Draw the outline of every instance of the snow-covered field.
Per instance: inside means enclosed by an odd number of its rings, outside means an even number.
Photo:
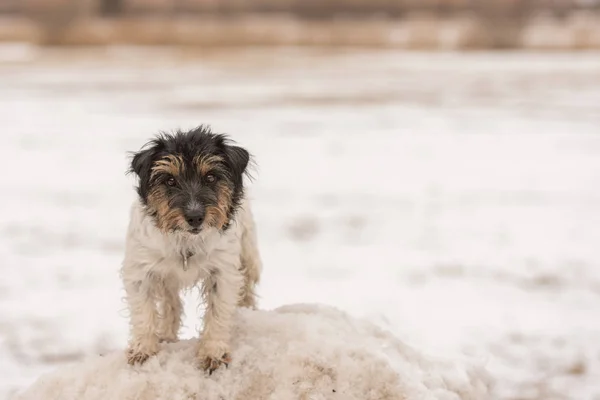
[[[0,50],[1,187],[0,206],[0,397],[5,398],[33,382],[41,374],[91,354],[122,348],[126,344],[127,326],[118,273],[130,200],[134,199],[133,178],[125,175],[128,151],[136,150],[157,131],[208,123],[217,131],[227,132],[253,152],[259,167],[251,189],[265,267],[261,306],[270,309],[287,303],[318,302],[334,305],[356,316],[369,318],[427,354],[445,358],[462,352],[483,361],[497,381],[495,396],[508,400],[600,399],[600,54],[444,54],[286,49],[240,50],[191,55],[170,50],[123,48],[70,53],[13,47]],[[192,337],[197,326],[195,294],[188,295],[185,337]]]

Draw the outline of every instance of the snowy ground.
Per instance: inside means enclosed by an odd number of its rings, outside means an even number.
[[[0,216],[0,398],[33,382],[39,374],[91,354],[124,347],[128,331],[118,274],[129,203],[133,199],[132,178],[124,175],[128,151],[137,149],[156,131],[209,123],[218,131],[228,132],[255,154],[259,169],[251,189],[265,266],[261,295],[264,309],[297,302],[323,302],[375,321],[430,355],[449,357],[460,352],[483,359],[497,380],[496,397],[509,400],[600,399],[600,68],[600,54],[419,54],[368,52],[355,53],[285,49],[254,50],[207,54],[202,58],[170,51],[118,48],[101,54],[85,50],[76,55],[15,47],[0,49],[1,188]],[[200,323],[190,294],[184,336],[189,338]]]

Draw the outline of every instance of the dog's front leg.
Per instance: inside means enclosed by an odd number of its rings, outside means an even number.
[[[158,352],[158,338],[157,334],[158,322],[158,311],[155,302],[155,289],[152,282],[142,281],[137,281],[127,282],[124,283],[130,315],[130,341],[127,356],[128,363],[132,365],[136,363],[143,363],[151,356]]]
[[[159,323],[160,330],[159,341],[168,342],[176,342],[178,338],[178,334],[181,324],[181,319],[183,315],[183,307],[179,292],[179,286],[177,280],[173,278],[166,278],[158,288],[159,290],[159,300],[161,316]]]
[[[231,264],[224,268],[213,269],[210,274],[204,281],[202,287],[202,292],[206,307],[204,318],[204,325],[199,344],[198,357],[201,368],[211,373],[222,364],[228,365],[231,360],[229,346],[231,330],[232,317],[235,310],[243,278],[237,267]]]

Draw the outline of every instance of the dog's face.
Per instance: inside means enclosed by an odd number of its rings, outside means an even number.
[[[134,154],[131,164],[131,169],[139,178],[138,195],[150,214],[155,218],[156,226],[165,233],[176,231],[181,231],[196,234],[208,227],[214,227],[220,230],[227,228],[243,197],[243,176],[246,171],[250,157],[249,153],[244,149],[230,144],[226,136],[212,133],[208,127],[203,126],[187,132],[177,132],[173,134],[163,134],[146,144],[145,148]]]

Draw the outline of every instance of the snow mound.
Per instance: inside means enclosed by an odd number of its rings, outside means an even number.
[[[371,323],[355,319],[334,308],[318,305],[297,304],[285,306],[269,311],[238,310],[232,341],[232,362],[228,368],[222,368],[209,375],[194,368],[195,340],[186,340],[164,345],[159,353],[142,366],[129,367],[122,351],[102,356],[93,357],[79,364],[62,368],[41,378],[17,399],[51,400],[150,399],[246,400],[275,399],[279,400],[318,399],[362,400],[375,399],[437,400],[466,399],[480,400],[488,397],[488,375],[481,369],[448,362],[437,361],[422,355]]]

